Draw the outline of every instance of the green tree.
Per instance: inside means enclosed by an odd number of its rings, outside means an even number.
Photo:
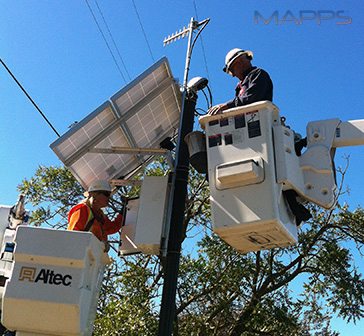
[[[364,316],[364,279],[355,266],[354,259],[345,243],[354,242],[360,251],[364,242],[363,209],[359,207],[354,211],[349,211],[348,206],[339,206],[333,211],[326,211],[310,204],[313,217],[299,229],[299,242],[296,246],[250,253],[242,256],[213,233],[211,227],[208,185],[203,176],[191,171],[189,185],[189,193],[186,206],[185,233],[184,247],[181,259],[176,301],[176,315],[173,335],[339,335],[330,329],[330,320],[334,314],[347,321],[358,321]],[[118,258],[106,273],[99,301],[94,335],[156,335],[158,327],[158,317],[163,281],[164,261],[162,257],[138,255],[132,257]],[[47,223],[63,229],[66,224],[67,211],[82,198],[83,190],[66,169],[62,167],[39,167],[32,179],[24,181],[20,188],[35,208],[32,219],[35,225]],[[152,166],[147,173],[159,175],[166,171],[165,163],[161,161]],[[134,196],[139,191],[132,188],[122,192]],[[120,202],[117,195],[113,208],[117,210]]]

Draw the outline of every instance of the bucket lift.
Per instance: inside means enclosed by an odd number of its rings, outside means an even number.
[[[24,198],[21,194],[18,203],[14,206],[0,206],[0,241],[1,245],[0,270],[0,287],[1,319],[0,330],[15,330],[17,336],[90,336],[92,333],[98,298],[105,268],[110,261],[104,245],[91,232],[69,231],[26,226],[30,211],[24,209]],[[129,207],[136,201],[130,214],[138,215],[137,220],[127,216],[133,225],[134,235],[130,236],[132,244],[141,252],[151,254],[159,254],[161,234],[165,222],[168,185],[168,177],[151,176],[145,178],[141,194],[139,199],[130,201]],[[128,252],[123,243],[120,253],[125,250],[124,255],[135,253],[135,249]],[[143,211],[138,211],[138,202],[142,204]],[[144,225],[151,222],[152,227]],[[142,223],[138,226],[138,221]]]
[[[86,232],[67,231],[27,226],[29,214],[29,210],[24,210],[24,198],[22,194],[14,207],[0,205],[1,252],[0,261],[0,277],[1,327],[3,333],[4,327],[8,330],[15,331],[17,336],[91,335],[96,311],[96,304],[101,285],[104,269],[109,260],[108,254],[104,252],[104,245],[92,233]]]
[[[0,244],[1,248],[0,255],[0,306],[1,306],[4,289],[6,282],[10,277],[12,269],[13,261],[13,254],[15,245],[14,243],[14,239],[17,227],[20,225],[27,225],[29,217],[29,210],[24,210],[24,196],[20,195],[17,203],[13,206],[0,205]]]
[[[216,234],[242,253],[293,245],[297,244],[297,228],[296,217],[292,211],[284,195],[285,191],[293,190],[300,197],[327,209],[331,209],[335,206],[336,194],[336,184],[333,163],[335,148],[340,147],[364,144],[364,120],[341,122],[338,118],[308,123],[307,129],[307,150],[300,156],[296,155],[295,147],[294,132],[282,125],[278,108],[270,102],[265,101],[231,109],[219,115],[201,117],[199,121],[206,132],[206,143],[208,163],[208,174],[211,196],[210,195],[213,228]]]
[[[5,287],[2,303],[2,324],[10,330],[16,330],[16,336],[55,335],[91,335],[96,311],[97,301],[102,281],[104,269],[109,260],[108,254],[104,252],[104,245],[91,233],[85,232],[67,231],[24,226],[18,226],[15,239],[14,263],[11,276]]]

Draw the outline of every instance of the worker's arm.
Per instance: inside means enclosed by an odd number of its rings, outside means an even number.
[[[212,107],[207,111],[207,114],[212,115],[218,114],[223,113],[221,112],[225,110],[229,108],[228,107],[226,103],[222,104],[219,104]]]
[[[103,228],[105,232],[109,235],[116,233],[120,230],[122,223],[123,218],[121,214],[118,214],[116,218],[113,221],[105,217],[105,222]]]

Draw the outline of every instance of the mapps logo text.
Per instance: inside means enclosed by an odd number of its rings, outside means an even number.
[[[339,25],[346,25],[352,23],[352,19],[350,16],[346,15],[347,11],[343,10],[334,11],[332,10],[301,10],[297,13],[293,13],[293,12],[289,10],[284,13],[280,12],[277,10],[270,15],[263,15],[257,11],[254,12],[254,24],[258,24],[259,21],[265,24],[269,24],[272,22],[277,25],[280,25],[286,22],[293,22],[298,25],[298,24],[302,24],[306,21],[310,21],[317,22],[317,24],[321,24],[325,21],[332,21]]]
[[[55,273],[54,270],[46,269],[41,269],[38,273],[36,268],[32,267],[22,267],[20,271],[19,281],[25,281],[37,283],[42,281],[44,284],[57,285],[62,285],[67,287],[71,285],[72,281],[72,276],[68,274],[63,275],[59,273]]]

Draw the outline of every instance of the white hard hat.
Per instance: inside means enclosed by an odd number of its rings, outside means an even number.
[[[93,181],[89,187],[87,192],[85,192],[85,196],[88,196],[88,193],[94,191],[107,191],[111,192],[112,190],[111,186],[107,180],[95,180],[97,181]]]
[[[231,75],[233,73],[231,73],[229,68],[236,59],[241,56],[244,55],[248,56],[251,60],[253,57],[253,53],[250,51],[246,51],[238,48],[234,48],[228,52],[225,58],[225,66],[223,69],[223,71]]]

